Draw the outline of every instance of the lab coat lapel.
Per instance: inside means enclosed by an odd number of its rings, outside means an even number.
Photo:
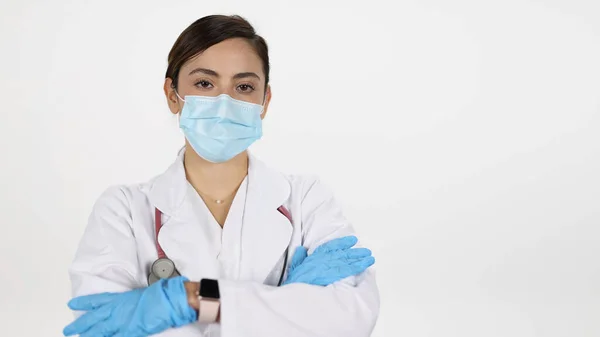
[[[280,173],[269,168],[255,157],[250,154],[249,163],[249,171],[248,188],[242,229],[240,275],[240,280],[251,280],[264,282],[281,259],[290,242],[292,231],[292,225],[286,217],[277,210],[289,197],[291,188],[287,179]]]
[[[156,177],[150,187],[148,194],[149,201],[153,207],[157,208],[164,214],[171,216],[175,215],[185,200],[188,183],[186,179],[183,160],[185,148],[181,148],[179,152],[176,161],[162,174]]]
[[[212,278],[218,277],[218,269],[216,263],[208,263],[215,260],[221,244],[219,231],[208,225],[209,220],[206,213],[201,211],[197,204],[199,198],[189,184],[186,178],[183,160],[185,149],[179,151],[177,160],[161,175],[156,178],[150,188],[148,195],[151,206],[159,209],[162,213],[162,226],[158,236],[158,240],[167,257],[173,261],[181,274],[191,279],[198,279],[203,277]],[[151,225],[154,234],[154,221]]]

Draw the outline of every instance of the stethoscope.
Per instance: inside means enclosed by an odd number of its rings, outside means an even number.
[[[148,285],[151,285],[161,279],[180,276],[180,275],[173,261],[167,257],[158,240],[158,236],[162,225],[162,212],[157,208],[155,208],[155,239],[158,255],[158,259],[154,261],[150,269],[150,273],[148,275]],[[288,255],[288,248],[286,248],[283,267],[277,286],[282,284],[287,265]],[[290,213],[284,206],[280,206],[277,210],[283,215],[292,223],[292,218]]]

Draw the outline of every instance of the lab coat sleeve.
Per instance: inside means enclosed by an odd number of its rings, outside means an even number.
[[[132,218],[129,203],[129,199],[124,189],[120,187],[111,187],[104,192],[95,203],[89,218],[87,226],[81,239],[74,259],[69,269],[69,274],[72,286],[72,293],[73,297],[105,292],[122,292],[141,286],[137,280],[140,272],[138,268],[136,248],[136,244],[131,227]]]
[[[273,287],[258,283],[219,280],[221,296],[221,325],[222,337],[252,337],[275,336],[298,337],[368,337],[374,328],[379,312],[379,294],[375,278],[375,273],[372,266],[362,274],[325,287],[303,284],[292,284],[280,287]],[[304,246],[311,252],[321,244],[334,238],[354,234],[352,227],[344,217],[331,192],[321,182],[313,181],[307,188],[302,204],[302,219]]]

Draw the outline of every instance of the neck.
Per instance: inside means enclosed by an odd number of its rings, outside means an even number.
[[[206,196],[215,199],[226,199],[235,193],[248,172],[248,156],[246,150],[225,163],[211,163],[200,157],[189,144],[186,144],[184,159],[184,165],[187,179],[197,192],[202,196]]]

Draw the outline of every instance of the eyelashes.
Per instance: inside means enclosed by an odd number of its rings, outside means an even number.
[[[249,83],[243,83],[236,86],[236,91],[246,94],[254,92],[256,90],[255,86]],[[202,79],[195,82],[194,85],[195,86],[200,89],[205,90],[210,90],[210,89],[214,88],[214,86],[210,81],[203,79]]]
[[[203,80],[198,80],[194,85],[199,88],[208,89],[212,88],[214,86],[209,81]]]
[[[252,92],[256,89],[250,84],[241,84],[239,85],[235,88],[239,90],[242,92],[247,93]]]

